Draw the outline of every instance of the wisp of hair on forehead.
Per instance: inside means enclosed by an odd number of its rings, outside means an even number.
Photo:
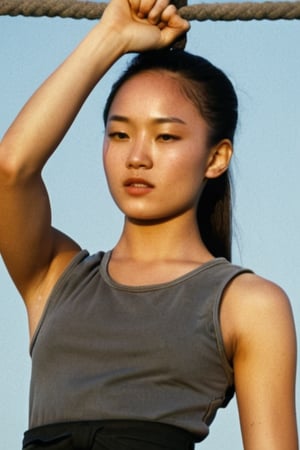
[[[118,80],[113,85],[104,109],[103,118],[106,125],[111,105],[120,87],[128,80],[139,73],[150,70],[163,70],[175,74],[187,98],[192,102],[206,122],[209,128],[209,140],[208,145],[212,147],[222,140],[227,138],[233,143],[238,116],[238,101],[232,83],[222,71],[204,58],[189,53],[179,49],[162,49],[143,53],[136,56]],[[197,221],[202,240],[210,252],[216,257],[222,256],[231,261],[232,220],[231,187],[229,169],[217,178],[207,180],[197,208]]]

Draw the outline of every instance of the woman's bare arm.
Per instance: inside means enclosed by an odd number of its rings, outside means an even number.
[[[244,450],[298,450],[298,443],[295,404],[296,348],[295,328],[289,301],[284,292],[277,286],[270,282],[251,274],[247,274],[237,278],[227,292],[222,313],[224,323],[233,331],[231,338],[233,353],[233,361],[237,399],[244,445]]]
[[[102,19],[63,63],[45,82],[29,100],[0,142],[0,248],[1,254],[15,283],[28,306],[38,297],[45,298],[66,265],[79,248],[78,244],[52,227],[50,206],[46,189],[43,183],[41,173],[46,162],[63,138],[90,92],[114,62],[124,53],[158,48],[168,45],[187,29],[189,24],[178,16],[174,7],[165,0],[154,1],[112,0],[106,9]]]

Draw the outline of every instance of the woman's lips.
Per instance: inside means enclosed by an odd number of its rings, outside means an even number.
[[[139,178],[130,178],[124,182],[124,186],[127,193],[131,195],[144,195],[152,191],[154,187],[152,183],[151,183],[146,180]]]

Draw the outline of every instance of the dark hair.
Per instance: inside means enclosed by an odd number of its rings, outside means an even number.
[[[179,80],[184,94],[191,100],[207,123],[209,128],[209,146],[214,146],[223,139],[229,139],[232,143],[237,122],[238,108],[237,97],[231,82],[222,71],[205,59],[191,54],[183,50],[175,49],[165,49],[156,51],[145,52],[136,56],[126,70],[113,86],[105,106],[103,117],[106,124],[110,108],[114,98],[119,89],[125,82],[138,73],[150,70],[165,70],[173,73]],[[223,256],[230,260],[231,254],[232,221],[231,212],[231,187],[229,171],[228,170],[219,177],[207,180],[197,208],[197,222],[203,242],[214,256]]]

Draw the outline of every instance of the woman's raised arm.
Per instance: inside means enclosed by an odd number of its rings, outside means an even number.
[[[46,190],[41,177],[42,168],[64,136],[90,92],[108,69],[123,53],[143,51],[167,46],[190,27],[188,23],[177,15],[176,8],[165,0],[112,0],[106,9],[101,20],[63,63],[45,82],[35,93],[21,111],[3,138],[0,145],[0,248],[1,254],[15,283],[28,305],[38,296],[45,297],[72,256],[79,250],[79,246],[63,234],[52,228],[50,207]]]

